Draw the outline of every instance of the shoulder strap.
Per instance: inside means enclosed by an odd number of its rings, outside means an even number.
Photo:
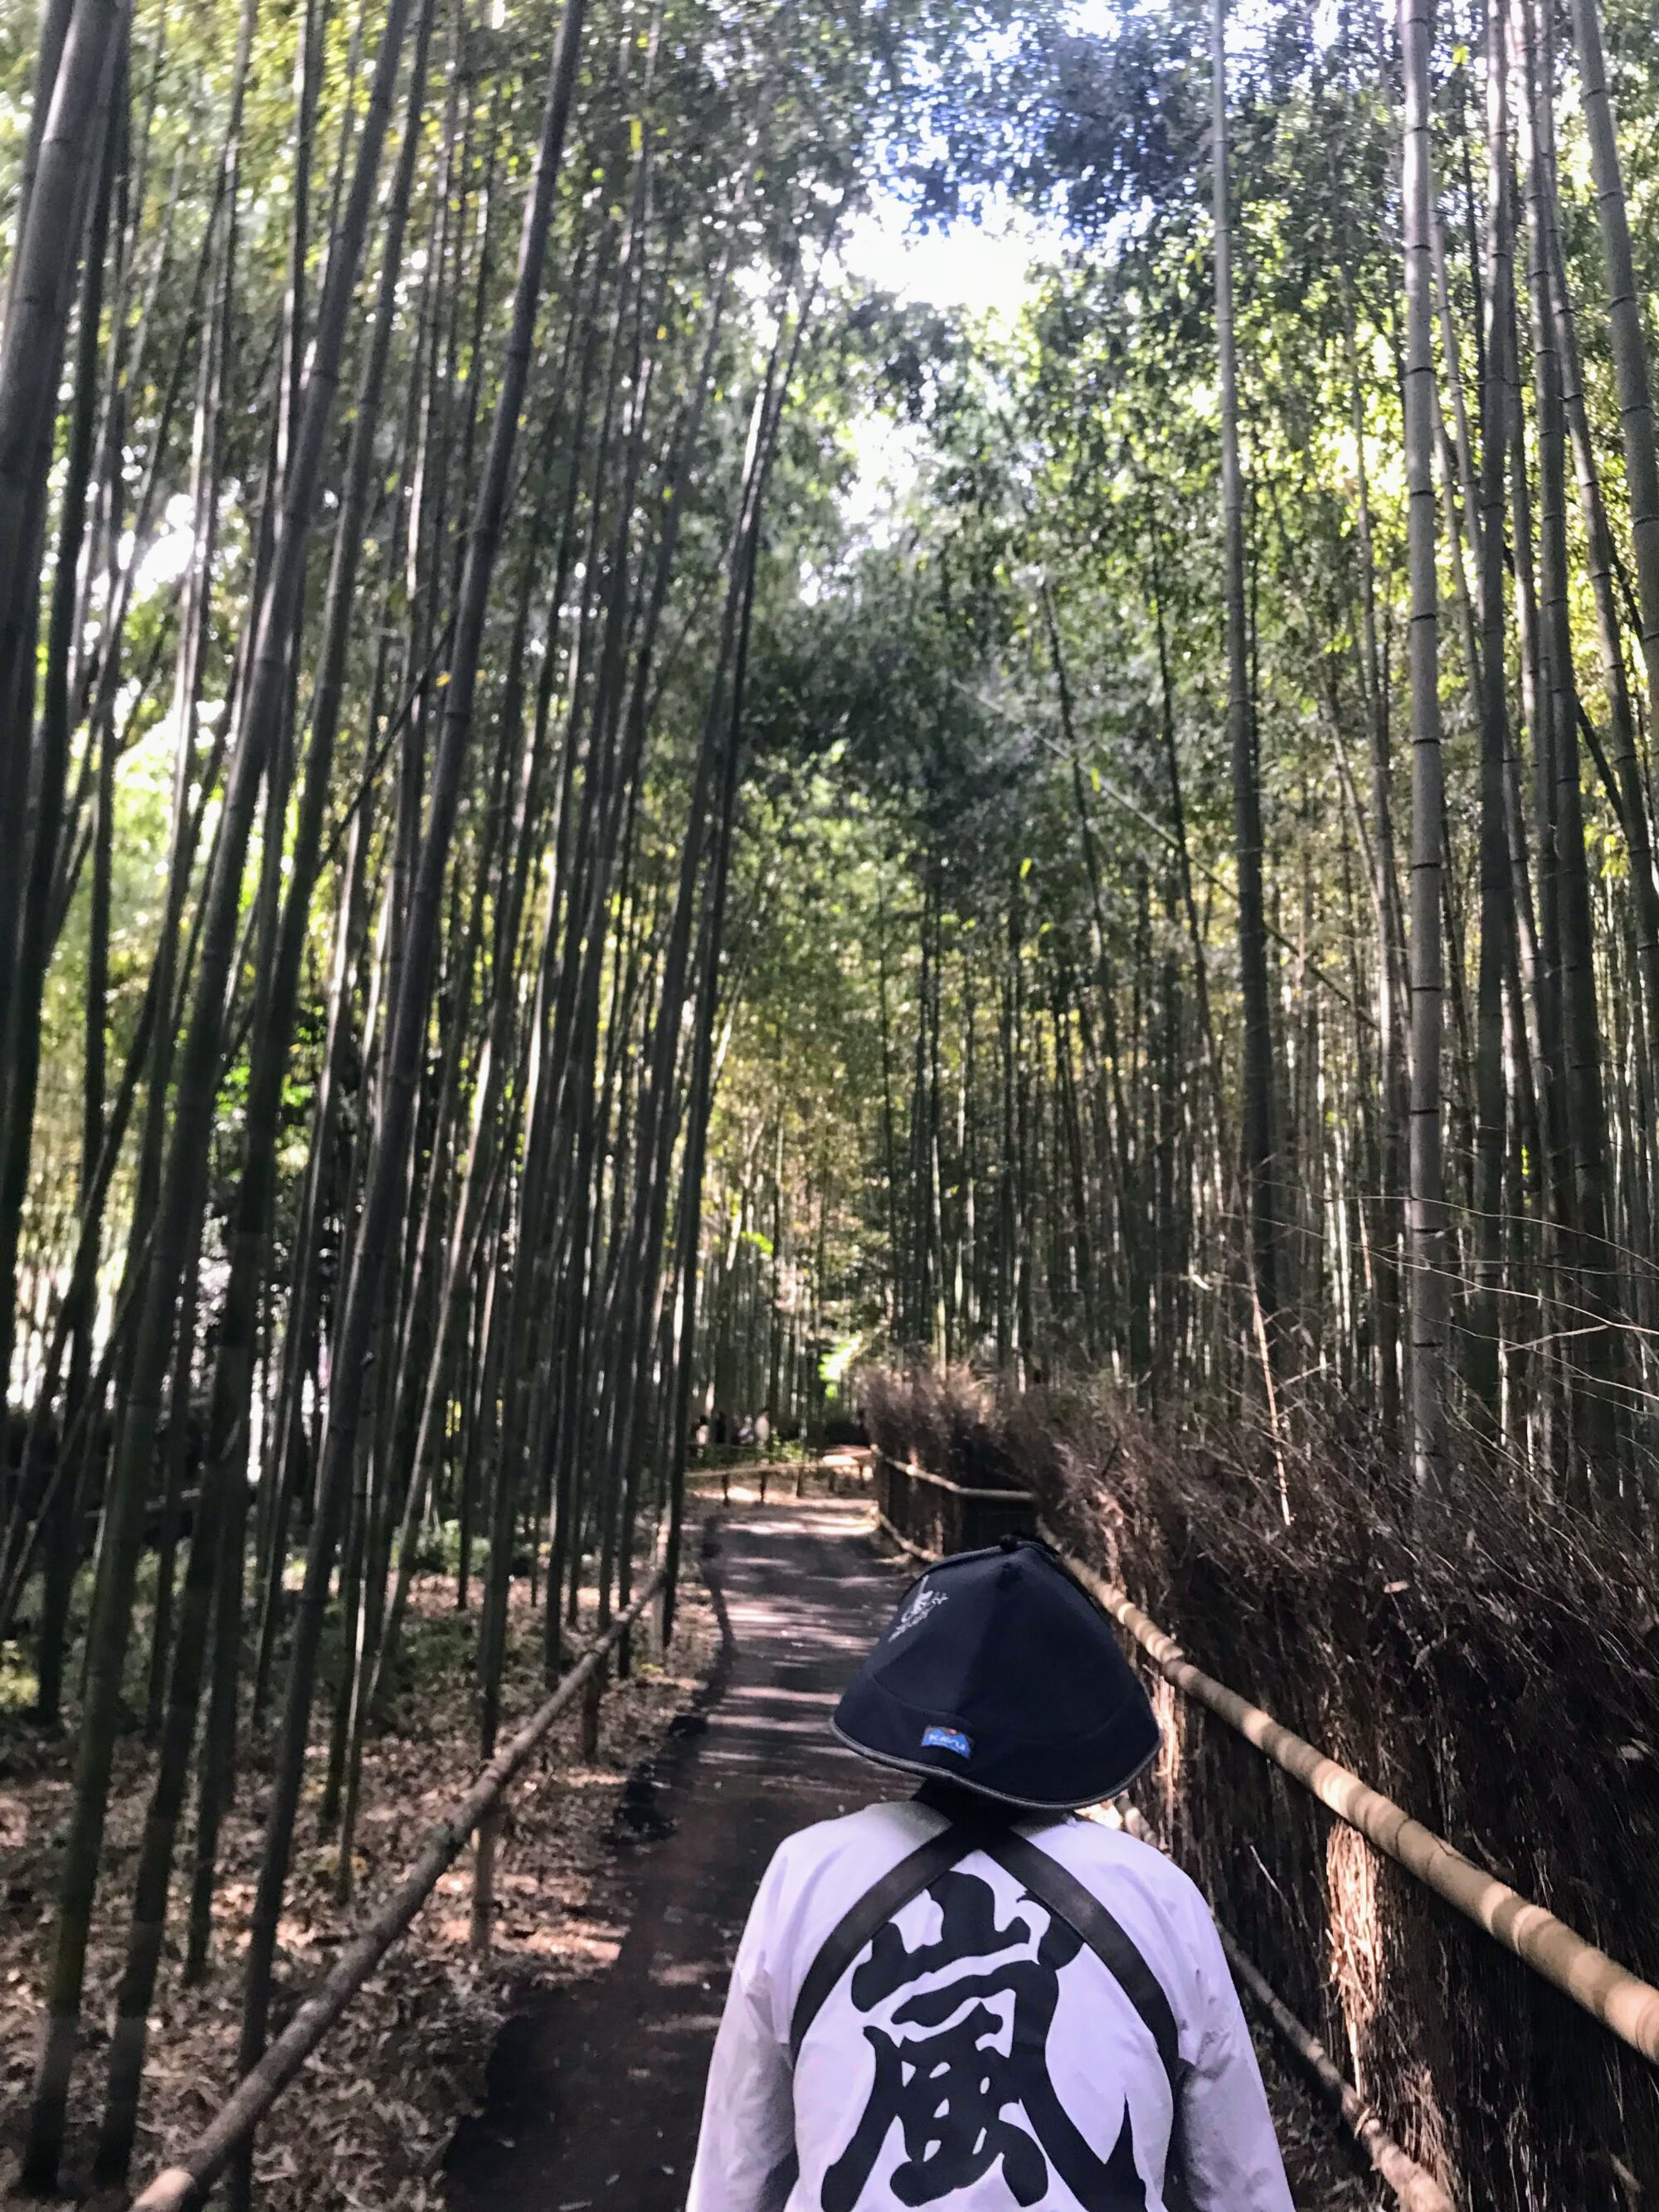
[[[798,2055],[805,2037],[823,2003],[876,1933],[942,1874],[985,1843],[988,1832],[977,1824],[951,1822],[902,1859],[855,1902],[823,1943],[801,1985],[792,2017],[790,2043],[792,2058]]]
[[[1152,2038],[1177,2105],[1182,2072],[1176,2021],[1166,1994],[1138,1946],[1105,1906],[1054,1857],[1012,1830],[983,1839],[980,1846],[1054,1915],[1067,1923],[1118,1982]]]
[[[975,1850],[984,1850],[1053,1914],[1068,1924],[1117,1981],[1152,2036],[1178,2104],[1182,2070],[1176,2021],[1165,1993],[1139,1949],[1104,1905],[1050,1855],[998,1821],[956,1820],[924,1841],[864,1893],[827,1937],[802,1983],[791,2021],[790,2049],[793,2059],[824,2002],[879,1929],[940,1875]]]

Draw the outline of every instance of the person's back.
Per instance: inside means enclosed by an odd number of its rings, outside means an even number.
[[[1157,1850],[1066,1808],[1118,1794],[1157,1748],[1152,1711],[1097,1611],[1042,1547],[1022,1545],[945,1562],[916,1585],[837,1714],[837,1733],[866,1756],[925,1777],[921,1795],[805,1829],[781,1845],[763,1883],[743,1939],[714,2057],[688,2212],[866,2212],[939,2203],[949,2212],[1009,2212],[1012,2206],[1100,2212],[1292,2212],[1249,2033],[1206,1907],[1194,1885]],[[1030,1703],[1032,1665],[1055,1678],[1048,1704]],[[1092,1628],[1079,1602],[1098,1619],[1106,1639],[1079,1669]]]

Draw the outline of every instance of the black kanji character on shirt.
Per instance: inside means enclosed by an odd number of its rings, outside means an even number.
[[[1146,2195],[1136,2164],[1128,2110],[1110,2158],[1101,2161],[1065,2112],[1049,2075],[1046,2045],[1059,1997],[1059,1975],[1081,1949],[1081,1937],[1053,1914],[1032,1957],[1028,1924],[1018,1917],[1006,1929],[997,1926],[995,1893],[984,1881],[954,1869],[939,1877],[927,1892],[941,1911],[939,1940],[908,1951],[895,1923],[881,1929],[850,1984],[854,2005],[865,2014],[939,1971],[969,1960],[986,1961],[985,1968],[915,1990],[891,2014],[892,2026],[923,2031],[902,2036],[871,2023],[863,2031],[874,2055],[875,2075],[869,2102],[850,2142],[824,2177],[822,2212],[854,2212],[895,2124],[902,2132],[906,2157],[891,2175],[892,2193],[907,2207],[936,2203],[970,2186],[1001,2160],[1005,2184],[1020,2207],[1037,2205],[1048,2192],[1050,2163],[1085,2212],[1146,2212]],[[993,2000],[1012,1999],[1012,2016],[992,2008]]]

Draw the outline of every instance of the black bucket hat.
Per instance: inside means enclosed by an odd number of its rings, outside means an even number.
[[[875,1763],[921,1776],[941,1778],[988,1799],[1035,1810],[1064,1812],[1111,1798],[1128,1787],[1155,1759],[1162,1738],[1149,1698],[1121,1649],[1108,1617],[1045,1544],[1011,1536],[995,1548],[949,1556],[910,1585],[888,1628],[841,1699],[832,1725],[844,1744]]]

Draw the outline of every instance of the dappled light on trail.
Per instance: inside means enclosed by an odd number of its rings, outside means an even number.
[[[619,1864],[614,1891],[629,1924],[616,1968],[603,1982],[532,2003],[502,2039],[484,2112],[463,2130],[450,2162],[454,2212],[539,2203],[543,2189],[556,2185],[558,2202],[611,2199],[635,2212],[677,2212],[683,2203],[708,2063],[738,1936],[770,1852],[793,1829],[886,1795],[879,1777],[830,1737],[828,1713],[903,1587],[900,1577],[870,1548],[868,1507],[860,1499],[737,1509],[720,1524],[710,1567],[732,1639],[690,1728],[672,1735],[655,1765],[654,1789],[671,1831]]]

